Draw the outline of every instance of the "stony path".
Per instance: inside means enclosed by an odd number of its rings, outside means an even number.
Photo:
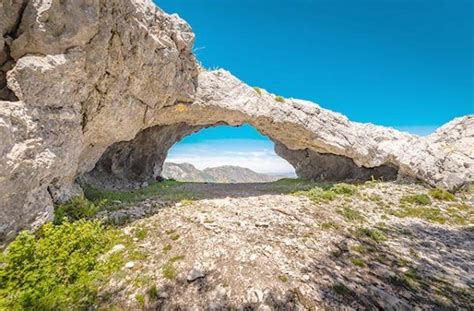
[[[229,185],[186,184],[196,191],[206,191],[210,199],[186,200],[158,211],[155,215],[132,222],[124,230],[129,234],[144,233],[135,239],[147,256],[123,269],[121,276],[114,279],[104,291],[124,309],[171,310],[226,310],[230,309],[263,310],[373,309],[382,308],[389,310],[439,309],[453,307],[457,309],[472,309],[474,278],[473,202],[472,195],[466,194],[452,202],[433,200],[430,208],[441,210],[442,214],[462,203],[461,216],[469,220],[462,225],[451,223],[451,217],[445,225],[414,217],[401,218],[393,215],[395,206],[400,205],[400,198],[407,193],[426,193],[426,189],[420,186],[408,186],[391,183],[380,183],[375,185],[359,187],[355,195],[338,195],[334,200],[315,202],[304,196],[272,193],[270,185],[241,185],[231,191]]]

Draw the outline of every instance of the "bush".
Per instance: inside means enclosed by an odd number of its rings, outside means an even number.
[[[72,222],[82,219],[89,219],[97,214],[102,203],[97,206],[85,198],[81,196],[77,196],[68,202],[58,205],[55,209],[53,223],[57,225],[61,224],[65,219]]]
[[[123,254],[119,252],[112,254],[105,260],[100,260],[99,256],[107,252],[116,244],[126,242],[125,238],[118,230],[108,228],[99,222],[81,220],[71,224],[66,220],[60,225],[46,224],[37,232],[36,236],[26,231],[21,232],[0,257],[0,310],[85,310],[94,304],[97,296],[98,288],[111,274],[122,266],[125,260]]]
[[[253,88],[258,95],[262,95],[262,90],[258,87],[253,87]]]
[[[356,233],[358,236],[363,237],[367,237],[373,240],[374,242],[379,243],[387,240],[386,236],[379,230],[377,229],[363,228],[359,228]]]
[[[448,192],[442,189],[437,188],[430,190],[430,192],[429,192],[432,197],[439,200],[448,201],[455,201],[456,198],[455,198],[454,194]]]

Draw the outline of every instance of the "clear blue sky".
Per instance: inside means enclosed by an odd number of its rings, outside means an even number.
[[[206,68],[225,68],[250,85],[259,86],[282,96],[306,99],[319,103],[322,107],[343,113],[352,120],[396,127],[423,135],[455,117],[474,113],[474,65],[473,56],[474,0],[281,0],[265,1],[238,0],[155,0],[157,4],[168,13],[177,13],[191,25],[196,35],[195,51],[198,58]],[[230,135],[246,138],[263,139],[250,128],[235,130],[222,128],[201,133],[184,141],[190,143],[200,140],[225,138]]]

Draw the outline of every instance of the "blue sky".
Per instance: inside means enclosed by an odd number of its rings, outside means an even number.
[[[352,120],[390,126],[420,134],[426,134],[455,117],[474,113],[474,66],[473,55],[474,1],[468,0],[306,0],[241,1],[219,0],[155,0],[157,4],[168,13],[176,13],[189,22],[196,34],[195,53],[206,68],[225,68],[250,85],[259,86],[282,96],[306,99],[316,102],[325,108],[343,113]],[[265,140],[258,133],[249,127],[234,129],[223,127],[196,134],[196,138],[189,137],[179,144],[195,145],[224,139]]]

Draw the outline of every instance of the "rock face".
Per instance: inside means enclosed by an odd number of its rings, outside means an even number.
[[[192,53],[194,36],[189,25],[175,15],[168,15],[147,0],[61,0],[43,1],[3,1],[0,5],[0,126],[0,240],[10,239],[19,229],[36,227],[52,216],[53,201],[66,200],[82,191],[74,181],[86,173],[106,185],[110,179],[124,181],[145,181],[159,173],[167,151],[175,142],[199,129],[220,124],[238,125],[248,123],[286,148],[285,157],[291,163],[297,162],[303,149],[319,154],[331,154],[351,159],[355,165],[369,168],[386,165],[396,168],[402,174],[421,179],[429,184],[455,189],[473,180],[473,115],[455,120],[426,139],[382,127],[351,122],[341,115],[321,108],[314,103],[293,99],[280,102],[269,92],[253,89],[223,70],[207,72],[200,69]],[[314,168],[314,160],[308,168],[298,163],[300,174]]]

